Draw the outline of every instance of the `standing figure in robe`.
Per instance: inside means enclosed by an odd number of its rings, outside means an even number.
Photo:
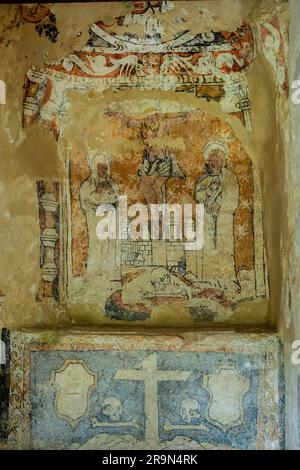
[[[103,240],[99,239],[96,232],[96,228],[99,220],[96,214],[97,207],[101,204],[111,204],[117,207],[118,196],[119,192],[118,187],[110,175],[110,158],[106,155],[96,155],[90,159],[89,164],[91,171],[87,180],[82,183],[80,190],[80,200],[81,206],[86,216],[88,231],[88,249],[87,276],[95,276],[104,275],[112,277],[116,276],[118,272],[119,264],[118,244],[116,239],[109,239]]]
[[[167,181],[171,178],[177,178],[184,179],[185,175],[181,169],[176,159],[175,155],[172,154],[168,148],[162,148],[155,145],[150,146],[148,144],[145,148],[143,156],[142,164],[138,172],[138,174],[141,178],[139,186],[139,190],[144,196],[148,204],[161,204],[167,202],[166,187]]]
[[[234,214],[239,202],[239,186],[236,178],[232,171],[227,168],[228,147],[222,141],[212,141],[207,144],[204,149],[204,156],[206,164],[206,172],[198,180],[196,184],[195,196],[196,202],[204,204],[205,209],[204,228],[204,245],[202,250],[197,253],[197,274],[200,280],[205,283],[209,283],[213,287],[219,288],[230,291],[228,293],[237,293],[239,289],[236,272],[235,265],[234,232]]]

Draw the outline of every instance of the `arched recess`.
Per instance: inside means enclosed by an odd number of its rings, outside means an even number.
[[[247,310],[254,303],[262,304],[262,324],[266,319],[268,304],[267,272],[265,260],[259,182],[251,159],[229,125],[221,117],[222,112],[240,120],[251,133],[251,106],[248,94],[247,67],[255,59],[252,29],[244,23],[236,32],[216,32],[206,33],[186,31],[164,42],[159,35],[159,22],[151,24],[156,37],[136,37],[134,13],[107,26],[100,20],[91,26],[89,40],[85,48],[41,69],[31,68],[26,75],[24,105],[24,126],[37,122],[50,129],[57,141],[58,151],[65,165],[65,173],[60,190],[60,228],[54,218],[51,228],[57,232],[41,236],[45,247],[44,280],[47,284],[40,297],[48,290],[48,295],[60,289],[58,297],[71,304],[97,304],[102,318],[129,321],[149,320],[166,309],[171,300],[183,314],[184,323],[226,321],[247,323]],[[206,205],[206,244],[212,247],[195,252],[186,250],[184,241],[177,243],[165,241],[99,243],[96,238],[95,206],[103,202],[117,204],[117,196],[128,195],[128,203],[194,203],[203,201]],[[221,173],[212,175],[208,165],[207,145],[217,152],[223,147]],[[44,220],[58,203],[58,192],[50,205],[42,201]],[[160,170],[145,168],[151,158],[162,161]],[[132,29],[131,33],[119,34],[120,21]],[[220,114],[208,109],[207,103],[219,103]],[[215,197],[213,209],[207,209],[209,196]],[[53,241],[59,234],[61,248],[59,252]],[[154,149],[158,153],[149,158],[149,150]],[[99,171],[103,171],[102,182],[98,181]],[[50,190],[41,195],[41,200],[49,194]]]

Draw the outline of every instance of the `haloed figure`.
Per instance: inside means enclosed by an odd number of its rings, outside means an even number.
[[[146,146],[144,152],[142,164],[138,172],[138,173],[141,178],[139,186],[139,189],[144,196],[148,204],[160,204],[166,202],[166,183],[171,178],[179,178],[184,179],[185,175],[179,166],[175,157],[168,149],[154,145],[152,146]]]
[[[196,184],[195,196],[196,202],[204,204],[205,209],[204,230],[204,246],[201,255],[202,259],[198,263],[198,275],[202,281],[209,282],[213,284],[225,286],[229,289],[237,289],[237,280],[235,268],[234,247],[234,214],[239,202],[239,187],[235,176],[232,171],[227,168],[228,147],[220,141],[214,141],[207,144],[204,150],[204,155],[206,166],[206,172],[198,180]]]
[[[105,273],[115,275],[117,267],[116,263],[117,257],[117,240],[100,240],[97,236],[96,231],[97,223],[100,221],[96,215],[96,208],[101,204],[111,204],[116,206],[119,191],[117,185],[110,176],[110,158],[105,155],[97,155],[90,159],[89,164],[91,172],[87,180],[81,185],[80,192],[80,198],[81,206],[86,216],[88,231],[88,237],[89,243],[88,252],[87,275],[100,275]]]

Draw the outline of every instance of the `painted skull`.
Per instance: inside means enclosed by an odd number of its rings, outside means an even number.
[[[180,416],[183,422],[187,423],[188,424],[192,422],[192,420],[197,419],[200,417],[200,406],[197,400],[193,399],[186,399],[181,402],[180,412]]]
[[[118,399],[114,397],[108,397],[103,401],[102,405],[102,409],[103,415],[110,419],[108,420],[115,421],[120,421],[120,417],[122,412],[122,408],[121,401]]]

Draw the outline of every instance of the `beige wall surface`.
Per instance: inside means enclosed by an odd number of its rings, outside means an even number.
[[[298,29],[300,12],[298,0],[193,0],[160,2],[107,2],[37,5],[0,5],[0,78],[6,86],[6,101],[0,104],[0,326],[13,330],[28,329],[26,333],[12,333],[19,356],[13,365],[29,375],[38,371],[34,363],[21,364],[24,350],[35,334],[43,349],[53,351],[53,373],[57,373],[55,353],[66,342],[61,333],[79,328],[75,343],[91,351],[107,337],[113,345],[117,331],[128,331],[133,341],[156,342],[146,338],[149,331],[158,343],[164,328],[175,328],[186,347],[221,354],[224,371],[232,351],[242,355],[235,364],[236,370],[248,361],[245,349],[250,341],[253,354],[271,350],[263,377],[273,373],[280,387],[268,391],[275,396],[273,413],[278,421],[282,390],[281,347],[273,333],[277,329],[285,347],[286,393],[286,435],[288,448],[300,448],[297,414],[297,385],[299,365],[292,362],[293,342],[300,339],[299,300],[299,198],[298,189],[299,105],[290,104],[289,94],[300,71]],[[97,240],[95,209],[101,203],[115,203],[122,194],[127,195],[130,204],[141,202],[146,206],[158,203],[205,203],[204,249],[187,252],[182,243],[172,244],[160,241],[122,244]],[[260,448],[283,447],[283,435],[278,436],[270,419],[270,427],[261,431]],[[236,380],[239,398],[246,392],[243,381],[240,377]],[[199,336],[185,337],[185,330],[208,330]],[[55,406],[49,388],[47,406]],[[224,445],[217,435],[211,446]],[[218,170],[212,171],[211,154],[217,163]],[[250,435],[248,443],[239,442],[239,448],[250,448]],[[85,375],[84,354],[78,360]],[[18,436],[11,436],[16,447],[21,446]],[[87,382],[95,379],[88,367]],[[272,340],[265,345],[268,331]]]
[[[219,323],[261,325],[275,325],[280,314],[281,286],[280,226],[284,191],[282,146],[276,119],[276,84],[284,71],[284,46],[276,43],[284,40],[286,17],[284,8],[279,1],[275,22],[271,2],[237,1],[229,8],[227,2],[174,2],[174,9],[160,14],[164,30],[164,40],[168,40],[182,29],[180,21],[186,17],[191,35],[204,34],[211,30],[233,32],[243,23],[249,23],[254,36],[255,60],[250,60],[246,72],[251,103],[252,132],[246,129],[238,115],[230,112],[230,96],[221,100],[198,98],[190,92],[163,91],[159,85],[153,90],[138,91],[133,88],[117,92],[99,91],[102,81],[83,79],[83,83],[93,83],[87,92],[68,91],[63,100],[69,100],[64,117],[56,120],[65,128],[56,142],[52,125],[43,116],[47,105],[40,109],[40,116],[31,125],[23,126],[30,120],[28,106],[22,119],[22,101],[28,90],[24,88],[24,77],[31,71],[59,70],[61,60],[82,49],[87,42],[89,27],[100,20],[105,24],[112,25],[116,16],[130,16],[130,6],[122,3],[101,3],[52,5],[50,10],[55,16],[58,35],[54,43],[47,36],[45,27],[39,36],[34,27],[47,24],[47,18],[42,20],[44,12],[22,10],[17,6],[1,5],[1,47],[2,75],[7,87],[7,102],[0,109],[2,115],[1,138],[1,261],[0,286],[4,302],[1,317],[4,324],[11,328],[26,326],[50,326],[116,324],[115,320],[106,317],[101,299],[91,300],[91,288],[77,287],[77,278],[67,294],[65,279],[70,268],[70,261],[65,250],[67,226],[71,224],[66,213],[61,213],[60,228],[60,257],[55,258],[59,276],[60,302],[41,294],[40,241],[39,210],[37,192],[37,181],[44,181],[47,188],[57,181],[61,186],[60,210],[64,212],[66,193],[63,188],[68,179],[66,167],[67,155],[71,147],[84,156],[75,157],[85,159],[89,151],[103,152],[103,139],[107,142],[107,133],[119,132],[120,137],[113,147],[110,143],[104,150],[118,155],[136,151],[136,155],[141,155],[143,143],[136,134],[128,137],[113,118],[108,122],[101,112],[113,103],[132,103],[131,113],[142,117],[143,110],[141,100],[152,103],[175,103],[193,118],[193,111],[205,113],[200,120],[204,126],[211,126],[210,119],[219,119],[222,132],[231,132],[237,142],[237,158],[243,158],[241,152],[245,152],[252,162],[254,174],[256,214],[254,226],[245,230],[255,230],[252,250],[263,250],[264,243],[260,226],[260,205],[263,215],[266,267],[268,271],[270,295],[264,290],[262,297],[249,294],[228,296],[232,304],[238,305],[230,314],[222,307],[215,317]],[[172,313],[165,304],[154,310],[148,325],[168,326],[174,323],[178,326],[195,326],[184,302],[178,304],[171,299]],[[174,129],[172,140],[175,150],[188,128]],[[277,80],[272,71],[276,52],[281,54]],[[131,24],[131,34],[144,36],[143,25]],[[75,75],[65,73],[61,86],[66,90]],[[248,242],[245,237],[245,244],[235,250],[231,256],[242,257]],[[245,273],[238,273],[238,283],[248,282],[245,292],[250,290],[250,282],[242,280]],[[128,26],[116,26],[117,35],[128,31]],[[191,173],[196,175],[201,173],[199,165],[196,161]],[[208,137],[202,130],[203,141],[219,137],[217,133]],[[77,264],[81,255],[74,251],[71,255]],[[86,176],[87,170],[82,159],[78,164]],[[250,267],[246,267],[246,278],[254,275]],[[243,230],[241,222],[233,227],[236,232]],[[230,83],[233,74],[229,71],[227,75]],[[232,162],[232,168],[236,176],[238,171]],[[195,150],[201,154],[200,142]],[[274,54],[271,49],[273,40],[275,44]],[[44,91],[40,88],[37,100]],[[228,225],[224,233],[231,233]],[[273,22],[278,29],[275,35]],[[126,314],[123,323],[128,325]],[[99,125],[94,121],[97,114]]]

